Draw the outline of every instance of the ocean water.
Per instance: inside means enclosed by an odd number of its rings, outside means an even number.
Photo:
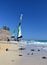
[[[26,40],[26,43],[29,44],[41,44],[39,45],[43,44],[47,44],[47,40]]]

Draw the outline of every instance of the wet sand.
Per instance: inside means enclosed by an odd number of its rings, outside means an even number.
[[[27,45],[27,46],[23,46],[24,49],[20,49],[21,47],[18,44],[10,44],[6,42],[0,42],[0,65],[47,65],[47,50],[46,51],[42,49],[41,47],[29,46]],[[7,51],[6,50],[7,49]],[[3,44],[2,43],[3,43]],[[20,50],[19,49],[20,49]],[[39,50],[39,51],[38,51]]]
[[[47,54],[43,53],[42,54],[37,52],[36,52],[34,53],[32,54],[34,55],[28,54],[30,55],[23,55],[23,56],[20,61],[20,64],[23,65],[47,65],[47,58],[41,58],[43,57],[47,57]]]
[[[27,46],[26,47],[25,46],[26,50],[23,50],[21,51],[23,56],[21,57],[20,64],[23,65],[47,65],[47,49],[46,51],[42,49],[44,48],[42,47],[41,47],[37,46],[39,47],[33,46],[32,45],[30,46],[31,45]]]

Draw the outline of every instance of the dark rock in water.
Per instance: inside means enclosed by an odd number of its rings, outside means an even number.
[[[40,51],[39,48],[38,51]]]
[[[19,54],[19,56],[24,56],[20,54]]]
[[[31,49],[31,51],[36,51],[33,49]]]
[[[30,54],[33,55],[33,53]]]
[[[43,56],[45,57],[42,57],[42,59],[46,59],[47,57]]]
[[[29,55],[29,53],[26,54]]]
[[[8,51],[8,48],[5,50]]]
[[[25,50],[25,48],[19,48],[19,50]]]

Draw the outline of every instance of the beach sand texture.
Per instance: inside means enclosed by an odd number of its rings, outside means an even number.
[[[19,52],[18,52],[18,48],[20,47],[17,45],[16,44],[7,44],[7,42],[4,42],[4,43],[3,42],[0,42],[0,65],[15,65],[16,64],[17,65],[18,62],[19,62],[20,58],[18,57]],[[8,49],[8,51],[5,50]],[[3,44],[2,43],[3,43]]]
[[[36,50],[34,51],[29,50],[31,51],[29,51],[26,47],[26,50],[19,50],[20,46],[17,44],[10,44],[6,42],[0,42],[0,65],[47,65],[47,55],[47,51],[41,50],[41,48],[39,52],[38,50],[37,52],[38,48],[36,49],[37,48],[32,48]],[[43,59],[42,57],[45,56],[46,58]],[[20,53],[22,56],[19,56]],[[7,48],[7,52],[6,50]],[[28,53],[29,53],[29,54],[28,55]],[[33,53],[33,54],[32,55],[32,53]]]

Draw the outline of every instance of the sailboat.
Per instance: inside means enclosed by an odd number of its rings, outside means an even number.
[[[15,43],[19,42],[19,41],[22,37],[21,26],[23,14],[21,14],[20,19],[19,25],[18,26],[18,30],[16,42],[15,40],[11,41],[8,42]],[[14,36],[15,31],[15,29],[12,36],[14,38],[15,38],[15,34]]]

